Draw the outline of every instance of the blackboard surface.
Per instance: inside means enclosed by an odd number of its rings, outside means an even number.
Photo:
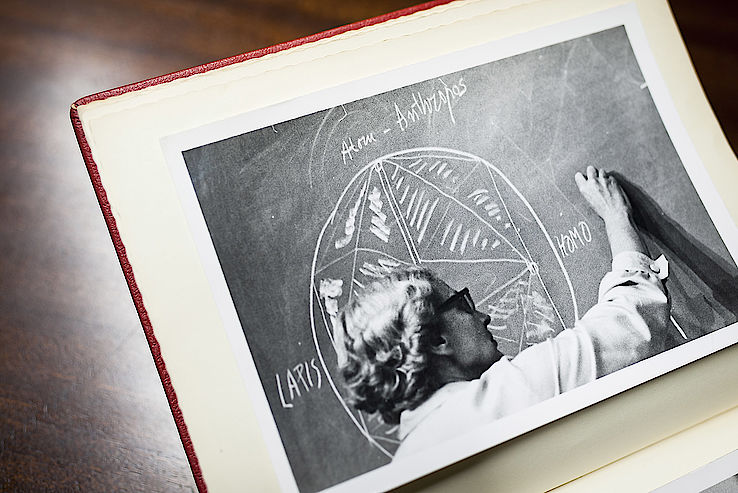
[[[575,187],[573,175],[590,164],[617,173],[632,202],[653,257],[663,253],[670,261],[668,288],[673,304],[669,341],[673,346],[736,322],[738,310],[738,272],[680,161],[655,107],[623,28],[615,28],[333,108],[183,152],[184,158],[240,320],[300,490],[314,492],[387,463],[397,445],[394,430],[371,417],[347,408],[341,398],[330,334],[331,316],[375,276],[399,263],[421,263],[437,271],[452,287],[469,287],[479,306],[489,312],[503,351],[512,356],[532,343],[572,325],[596,300],[599,281],[609,268],[610,254],[602,222],[588,208]]]

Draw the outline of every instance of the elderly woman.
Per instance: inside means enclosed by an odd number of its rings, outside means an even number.
[[[633,224],[630,204],[614,178],[590,166],[585,175],[577,172],[575,179],[580,191],[597,214],[604,220],[613,257],[612,269],[601,282],[598,302],[570,329],[565,330],[554,338],[526,349],[513,358],[504,357],[487,327],[491,318],[476,309],[467,289],[455,291],[426,268],[410,267],[397,270],[376,282],[341,311],[334,331],[339,353],[339,364],[351,402],[358,409],[371,413],[379,413],[387,424],[399,424],[399,436],[403,440],[394,458],[413,453],[550,398],[643,359],[659,350],[656,339],[662,337],[668,322],[669,305],[658,267],[650,258]]]

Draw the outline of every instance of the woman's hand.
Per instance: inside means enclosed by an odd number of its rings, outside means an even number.
[[[586,177],[580,172],[575,173],[575,180],[580,192],[595,212],[607,223],[630,218],[631,212],[631,206],[627,197],[617,182],[614,177],[607,175],[604,170],[596,168],[590,165],[586,171]]]
[[[632,219],[632,208],[629,200],[613,176],[608,176],[603,170],[599,170],[589,165],[586,171],[586,177],[578,171],[575,175],[575,181],[581,193],[595,212],[604,220],[613,258],[620,252],[629,251],[636,251],[648,255],[648,251],[642,241]]]

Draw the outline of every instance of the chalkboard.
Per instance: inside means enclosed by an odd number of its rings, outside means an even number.
[[[508,356],[571,325],[596,302],[599,281],[609,269],[610,255],[603,224],[579,195],[572,176],[590,164],[616,173],[629,195],[654,258],[663,253],[671,263],[667,286],[673,303],[669,342],[673,346],[736,322],[738,311],[738,270],[696,192],[659,115],[623,27],[619,27],[428,80],[185,151],[183,155],[232,298],[298,486],[303,491],[317,491],[390,462],[398,443],[395,432],[376,417],[354,411],[343,402],[331,336],[332,320],[338,309],[375,277],[398,264],[426,264],[457,289],[468,286],[479,307],[492,315],[492,328]]]

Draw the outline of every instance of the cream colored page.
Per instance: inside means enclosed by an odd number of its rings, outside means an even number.
[[[459,2],[292,50],[79,108],[88,138],[159,343],[209,488],[213,491],[231,491],[235,489],[277,490],[278,484],[247,393],[230,348],[160,149],[160,138],[295,97],[450,52],[621,4],[617,1],[580,1],[534,2],[513,8],[518,2],[473,1]],[[726,187],[738,177],[735,160],[721,133],[702,94],[666,5],[655,0],[636,3],[653,51],[685,126],[721,195],[736,218],[738,206]],[[505,478],[505,471],[491,463],[506,460],[494,451],[471,460],[438,484],[453,488],[468,485],[484,486],[493,472],[499,485],[520,486],[520,476]],[[612,459],[603,451],[581,464],[550,471],[531,479],[532,484],[553,486]],[[523,441],[522,453],[557,440],[557,423]],[[573,426],[583,434],[589,425],[595,429],[608,417],[604,410]],[[698,405],[693,419],[709,412]],[[350,64],[360,53],[363,64]],[[606,412],[618,413],[617,403]],[[652,386],[652,393],[659,393],[659,384]],[[305,81],[295,88],[292,80]],[[729,405],[718,401],[716,407]]]
[[[734,408],[650,446],[576,480],[555,489],[556,493],[616,492],[627,491],[651,491],[735,450],[738,439],[738,408]],[[646,470],[650,474],[642,474]]]

